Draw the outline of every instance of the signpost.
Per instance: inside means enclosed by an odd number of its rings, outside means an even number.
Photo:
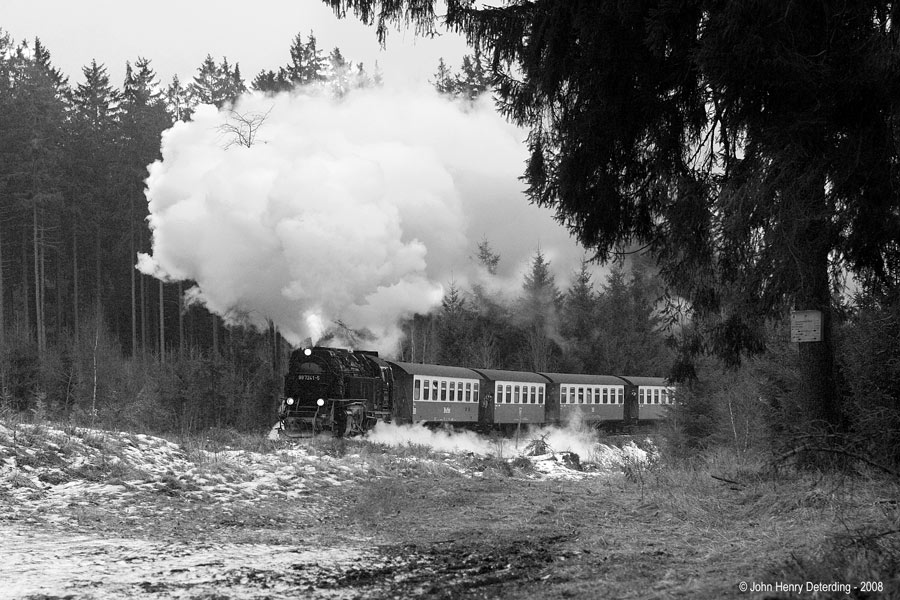
[[[807,342],[818,342],[822,341],[822,312],[817,310],[810,310],[796,311],[792,310],[790,314],[790,328],[791,336],[790,341],[802,343]]]

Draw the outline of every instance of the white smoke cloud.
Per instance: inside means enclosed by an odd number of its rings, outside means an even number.
[[[525,161],[524,132],[504,121],[486,101],[469,108],[425,90],[373,89],[357,90],[338,101],[324,94],[245,95],[231,113],[202,105],[189,123],[179,123],[162,135],[162,160],[150,165],[147,188],[153,244],[152,256],[139,256],[140,271],[168,280],[192,280],[197,283],[190,295],[216,313],[262,326],[270,318],[292,344],[317,338],[336,321],[374,333],[381,340],[373,346],[389,353],[398,339],[397,320],[414,312],[425,313],[440,303],[444,287],[451,279],[463,285],[477,276],[473,259],[477,243],[485,236],[502,256],[500,276],[521,286],[519,275],[539,245],[564,278],[577,267],[582,252],[546,210],[527,205],[519,178]],[[235,142],[235,115],[267,115],[250,147]]]

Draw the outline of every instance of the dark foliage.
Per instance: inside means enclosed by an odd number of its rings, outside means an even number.
[[[479,7],[466,0],[448,0],[444,22],[466,35],[472,46],[491,58],[498,106],[513,121],[529,128],[530,157],[523,176],[533,202],[550,208],[599,259],[609,259],[623,247],[634,244],[654,250],[672,292],[687,300],[696,322],[695,334],[708,342],[690,347],[714,350],[735,366],[743,354],[763,351],[766,319],[783,315],[787,307],[823,311],[825,338],[800,348],[807,420],[838,429],[841,419],[834,367],[829,276],[833,260],[863,276],[872,287],[896,285],[900,226],[896,97],[900,88],[896,4],[889,2],[861,3],[596,1],[590,0],[507,1],[498,7]],[[349,10],[376,28],[382,42],[391,23],[411,23],[425,33],[435,26],[433,1],[324,0],[340,15]]]

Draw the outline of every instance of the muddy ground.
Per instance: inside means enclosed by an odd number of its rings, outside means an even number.
[[[239,468],[224,456],[184,476],[173,472],[132,480],[83,481],[70,478],[42,488],[19,485],[0,494],[0,597],[36,600],[107,598],[193,598],[213,600],[264,598],[586,598],[894,598],[898,580],[860,571],[858,564],[824,571],[819,568],[838,536],[863,525],[888,526],[898,518],[890,501],[897,488],[875,483],[863,498],[851,481],[816,481],[787,477],[739,480],[742,473],[718,472],[726,481],[710,477],[708,472],[681,473],[679,482],[663,471],[573,473],[573,477],[545,477],[521,461],[444,456],[454,469],[440,467],[441,457],[378,459],[354,454],[283,459],[277,467],[242,456]],[[832,583],[863,576],[884,578],[882,593],[783,593],[777,584]],[[258,481],[277,482],[260,494]],[[262,470],[278,477],[260,480]],[[742,593],[740,583],[756,587]]]

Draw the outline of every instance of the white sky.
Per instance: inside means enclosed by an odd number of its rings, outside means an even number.
[[[456,70],[468,49],[463,39],[450,32],[434,39],[417,38],[412,32],[390,32],[386,50],[380,50],[373,27],[367,27],[351,16],[339,21],[322,0],[256,0],[250,3],[231,0],[155,0],[151,3],[138,3],[119,0],[0,0],[0,27],[17,42],[37,36],[49,50],[54,63],[75,85],[83,80],[81,69],[95,59],[107,67],[113,84],[121,88],[126,61],[134,62],[138,57],[149,58],[163,85],[167,85],[176,73],[184,83],[192,78],[208,53],[219,63],[225,56],[232,66],[236,61],[247,84],[261,69],[276,69],[288,62],[291,42],[297,33],[307,36],[312,30],[325,54],[337,45],[348,60],[364,62],[370,73],[377,59],[387,81],[394,83],[426,82],[436,70],[438,60],[441,56]]]
[[[377,60],[387,84],[393,87],[427,85],[436,70],[439,58],[443,58],[453,70],[459,69],[462,57],[470,51],[463,38],[449,32],[432,39],[417,37],[413,32],[390,31],[386,50],[379,47],[374,26],[365,26],[352,16],[339,20],[322,0],[257,0],[248,3],[235,0],[161,0],[139,3],[126,0],[0,0],[0,29],[9,34],[16,43],[38,37],[51,54],[53,64],[67,76],[72,87],[83,81],[82,68],[94,60],[107,67],[113,86],[122,87],[126,61],[134,62],[138,57],[149,58],[162,86],[168,85],[176,73],[184,84],[191,81],[208,53],[219,63],[225,56],[233,66],[237,62],[248,85],[260,70],[276,69],[289,61],[289,47],[298,32],[305,38],[312,30],[325,54],[337,45],[348,60],[363,62],[371,73]],[[521,269],[539,245],[552,263],[559,283],[565,283],[578,268],[583,251],[552,218],[552,211],[528,205],[523,194],[521,198],[522,210],[545,222],[543,236],[517,240],[521,250],[502,237],[516,237],[516,228],[488,232],[493,248],[502,255],[502,268]],[[593,280],[597,286],[606,278],[598,273]]]

